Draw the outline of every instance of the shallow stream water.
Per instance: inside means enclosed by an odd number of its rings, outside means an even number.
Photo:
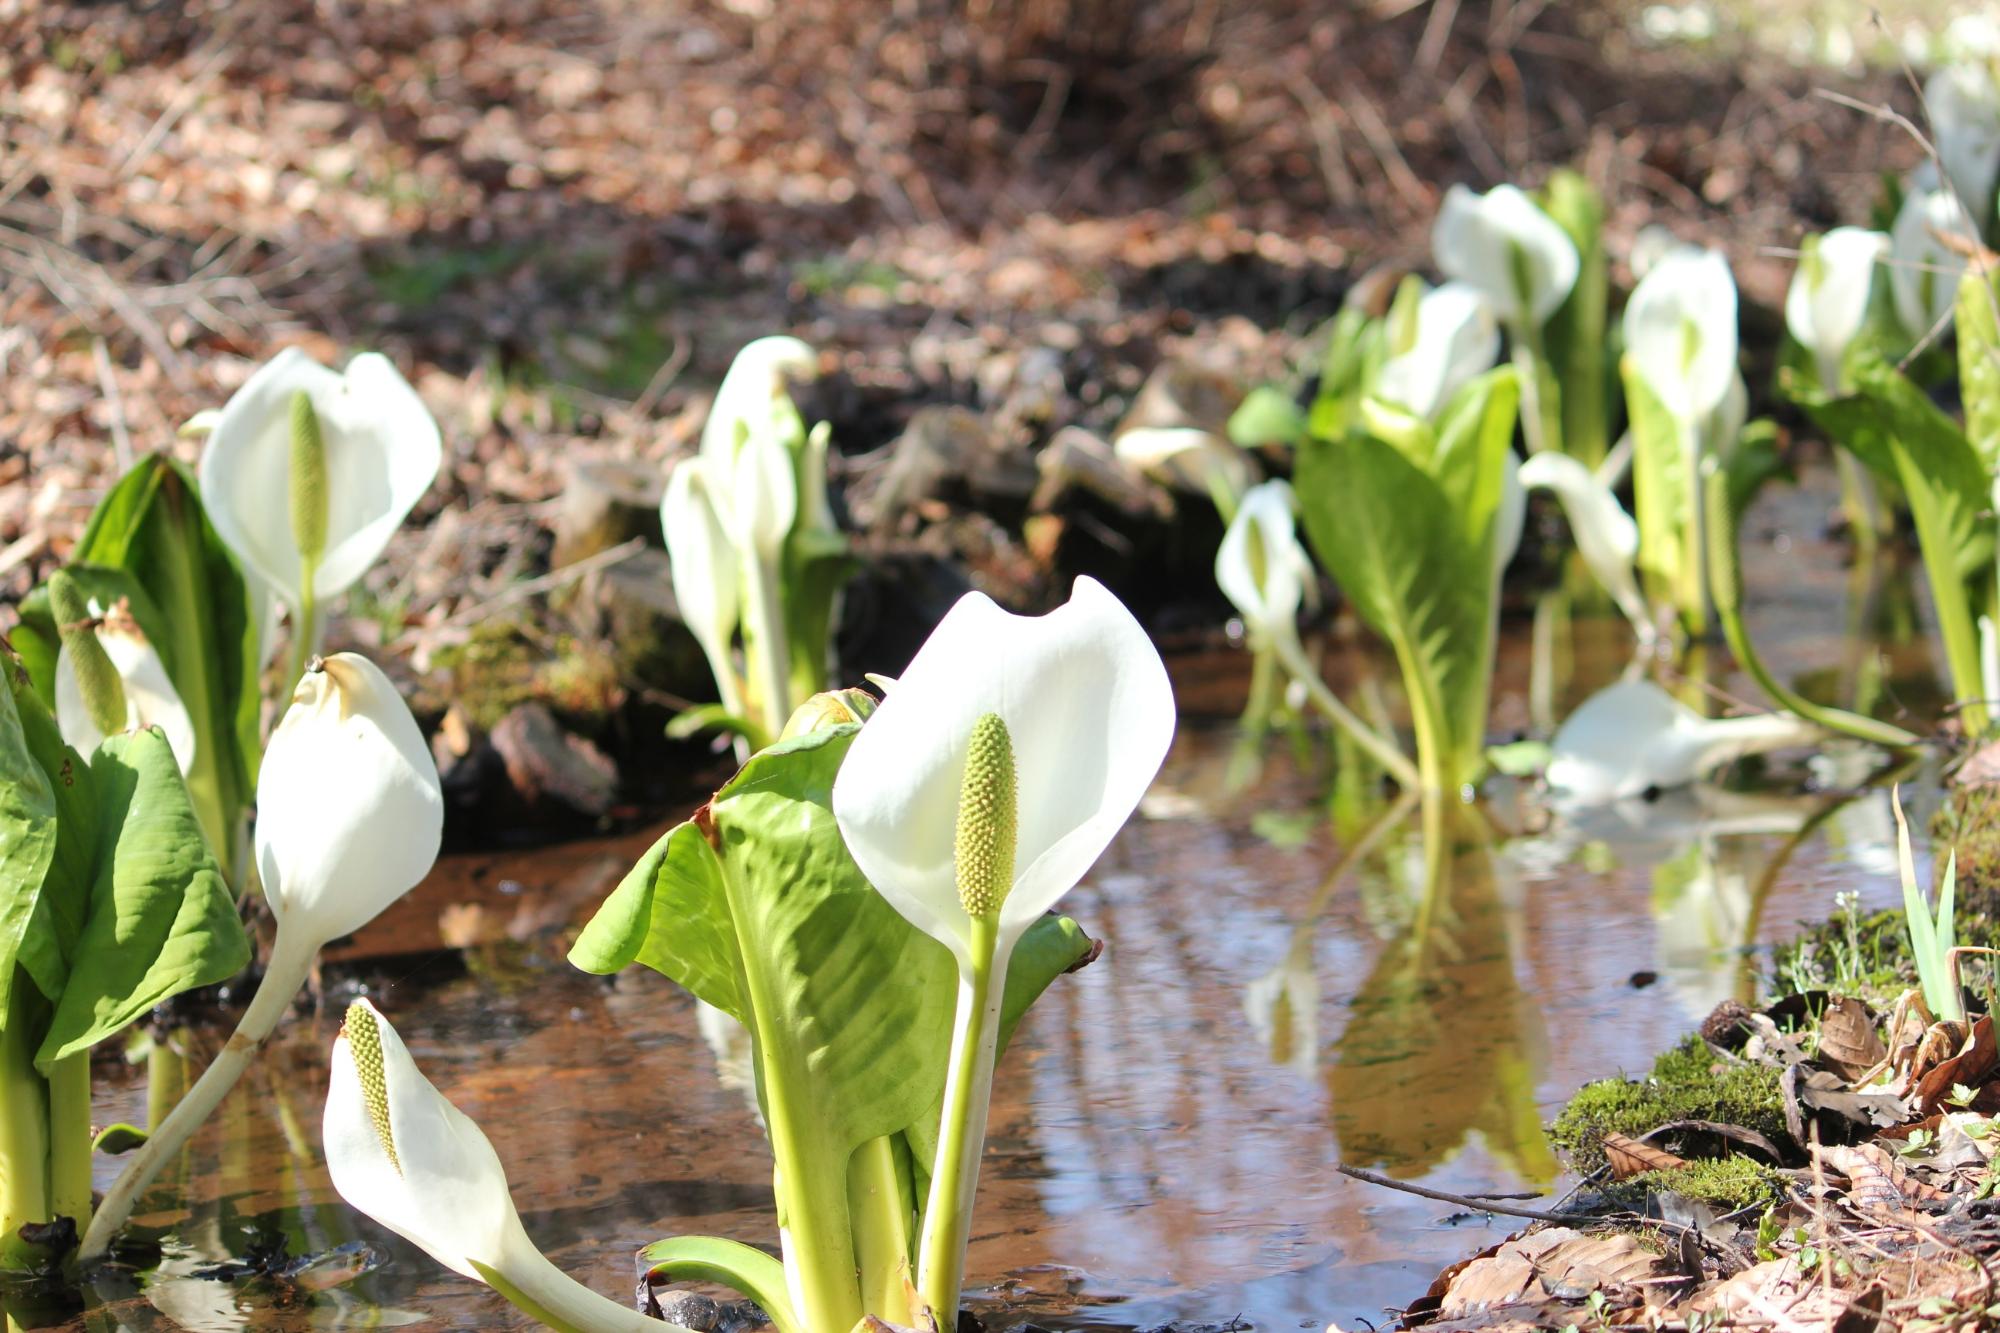
[[[1329,746],[1277,737],[1246,759],[1233,718],[1248,685],[1246,655],[1209,653],[1173,661],[1186,721],[1153,793],[1065,909],[1107,946],[1096,964],[1057,983],[1033,1012],[1001,1068],[970,1258],[971,1300],[996,1325],[1069,1329],[1353,1327],[1417,1298],[1436,1271],[1523,1225],[1350,1180],[1332,1169],[1342,1160],[1457,1193],[1560,1191],[1565,1183],[1539,1127],[1582,1081],[1644,1067],[1724,997],[1751,995],[1761,946],[1829,913],[1843,891],[1872,904],[1896,901],[1887,788],[1853,791],[1870,773],[1866,755],[1771,767],[1734,783],[1593,814],[1555,812],[1529,785],[1501,780],[1460,821],[1445,883],[1429,891],[1414,819],[1334,777]],[[722,1084],[688,996],[653,973],[585,977],[562,962],[569,934],[658,832],[529,853],[458,858],[330,962],[325,1012],[292,1022],[184,1160],[144,1201],[136,1234],[160,1238],[160,1269],[99,1282],[96,1309],[67,1323],[89,1329],[509,1328],[524,1325],[502,1302],[341,1206],[317,1157],[318,1117],[343,988],[365,983],[436,1084],[482,1125],[505,1161],[528,1231],[561,1266],[604,1294],[629,1296],[636,1247],[670,1233],[713,1233],[768,1244],[776,1235],[767,1155],[742,1090]],[[1887,562],[1853,575],[1822,530],[1833,496],[1825,475],[1771,490],[1744,526],[1752,626],[1777,672],[1822,696],[1928,718],[1938,691],[1911,570]],[[1632,638],[1621,622],[1523,614],[1504,627],[1491,728],[1497,736],[1538,731],[1626,667]],[[198,1272],[283,1241],[294,1257],[342,1250],[291,1277],[218,1280]],[[99,1066],[97,1118],[144,1122],[146,1069]],[[1380,666],[1348,643],[1328,649],[1327,672],[1344,689]],[[1705,688],[1754,700],[1754,688],[1718,664]],[[226,1033],[183,1033],[196,1061]],[[1920,830],[1936,784],[1911,788]]]

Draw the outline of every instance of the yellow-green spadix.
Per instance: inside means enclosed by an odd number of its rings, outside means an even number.
[[[1004,949],[1080,880],[1129,817],[1163,761],[1176,722],[1172,692],[1159,654],[1129,611],[1097,581],[1080,578],[1067,604],[1040,618],[1009,614],[981,593],[965,595],[939,625],[853,743],[832,791],[835,816],[851,854],[877,890],[905,917],[964,957],[971,922],[959,884],[958,829],[968,759],[982,724],[990,740],[1003,727],[1012,762],[1016,804],[1012,865],[1004,888],[995,884],[997,936]]]
[[[592,1292],[557,1271],[528,1236],[514,1204],[501,1160],[484,1132],[424,1077],[395,1028],[365,999],[351,1004],[334,1047],[322,1129],[328,1172],[337,1191],[352,1206],[409,1241],[455,1273],[499,1288],[515,1303],[562,1328],[671,1331],[677,1326],[649,1319]]]

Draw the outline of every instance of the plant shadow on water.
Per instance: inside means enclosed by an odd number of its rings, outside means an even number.
[[[1347,1180],[1338,1161],[1465,1195],[1560,1187],[1541,1125],[1582,1082],[1646,1066],[1722,998],[1750,998],[1764,946],[1852,891],[1869,907],[1897,902],[1887,796],[1865,755],[1816,755],[1808,772],[1752,772],[1754,791],[1705,786],[1591,811],[1552,810],[1523,783],[1491,782],[1484,804],[1455,811],[1450,847],[1427,855],[1408,803],[1388,804],[1364,785],[1329,780],[1328,747],[1273,740],[1248,762],[1227,716],[1243,699],[1246,657],[1208,654],[1174,662],[1186,722],[1152,795],[1066,907],[1107,948],[1099,962],[1053,986],[1023,1028],[997,1079],[967,1300],[997,1329],[1030,1322],[1050,1329],[1347,1326],[1415,1298],[1437,1269],[1515,1229],[1515,1223]],[[85,1329],[517,1328],[522,1317],[344,1206],[329,1186],[318,1143],[327,1058],[345,988],[365,984],[441,1089],[484,1127],[506,1165],[528,1231],[562,1268],[614,1298],[631,1289],[634,1250],[667,1234],[707,1233],[756,1241],[775,1233],[767,1151],[740,1089],[722,1085],[693,1000],[648,970],[590,978],[562,961],[574,930],[658,831],[524,854],[449,857],[422,889],[331,957],[326,1005],[282,1027],[258,1069],[141,1203],[122,1267],[99,1277],[84,1315],[15,1303],[21,1323]],[[1749,565],[1779,673],[1853,707],[1926,701],[1924,635],[1895,577],[1853,589],[1826,550]],[[1497,660],[1494,730],[1530,728],[1540,692],[1558,715],[1619,672],[1626,641],[1615,622],[1578,618],[1563,635],[1510,619]],[[148,1060],[98,1071],[96,1122],[146,1121],[149,1089],[181,1086],[222,1038],[209,1026],[158,1039]],[[1824,484],[1771,496],[1754,518],[1811,546],[1829,494]],[[1749,695],[1745,682],[1717,668],[1709,687]],[[115,1177],[118,1157],[98,1157],[97,1186]]]

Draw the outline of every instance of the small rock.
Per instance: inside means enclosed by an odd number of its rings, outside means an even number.
[[[490,741],[504,762],[511,785],[530,807],[549,800],[591,817],[601,816],[609,810],[618,788],[617,765],[592,743],[567,732],[546,707],[536,702],[515,706],[493,730]]]
[[[1245,394],[1242,386],[1226,375],[1183,361],[1169,361],[1159,366],[1145,381],[1126,414],[1113,433],[1114,437],[1141,427],[1197,427],[1225,437],[1229,418]]]

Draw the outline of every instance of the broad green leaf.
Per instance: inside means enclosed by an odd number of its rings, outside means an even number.
[[[93,758],[90,772],[97,796],[98,836],[89,915],[70,959],[69,974],[35,1063],[45,1073],[58,1059],[87,1050],[173,994],[228,978],[249,961],[250,950],[229,890],[207,848],[171,750],[161,732],[151,729],[106,739]]]
[[[1391,446],[1363,436],[1310,441],[1299,453],[1297,487],[1311,544],[1364,620],[1388,641],[1396,654],[1417,721],[1419,746],[1429,780],[1455,784],[1470,777],[1452,770],[1463,750],[1475,749],[1483,737],[1453,736],[1456,714],[1450,703],[1488,685],[1480,665],[1487,636],[1493,581],[1488,551],[1463,539],[1459,517],[1438,482]]]
[[[0,669],[10,680],[0,687],[0,773],[6,776],[0,784],[0,1012],[5,1012],[5,1000],[15,974],[15,962],[34,914],[34,907],[56,853],[58,808],[51,780],[30,749],[15,695],[26,674],[12,659],[0,658]]]
[[[1989,469],[1962,430],[1919,387],[1884,361],[1875,359],[1858,368],[1859,391],[1877,411],[1928,560],[1935,535],[1961,579],[1984,578],[1993,562],[1993,525]],[[1925,532],[1927,515],[1933,532]]]
[[[1606,455],[1613,410],[1614,376],[1607,356],[1608,266],[1602,239],[1605,204],[1584,176],[1568,169],[1555,172],[1540,196],[1541,207],[1568,233],[1579,254],[1578,277],[1569,295],[1547,324],[1543,337],[1554,379],[1559,385],[1564,450],[1594,469]]]
[[[62,741],[55,720],[39,696],[10,671],[8,676],[29,756],[48,782],[56,810],[56,837],[54,854],[32,900],[26,929],[17,937],[15,957],[43,995],[53,1002],[67,983],[70,962],[88,915],[97,849],[98,816],[94,778],[84,757]]]
[[[702,1000],[744,1022],[748,1015],[737,984],[743,968],[718,859],[694,821],[680,824],[660,839],[621,881],[582,930],[568,957],[572,964],[587,972],[609,975],[636,961],[673,979]]]
[[[251,804],[262,746],[259,729],[261,650],[250,598],[255,594],[207,518],[192,474],[164,454],[152,454],[135,464],[98,506],[72,557],[74,561],[128,569],[149,593],[170,633],[166,642],[155,640],[199,737],[195,763],[186,780],[206,825],[232,819]],[[233,831],[210,828],[225,859],[232,853]]]
[[[1693,495],[1689,459],[1691,448],[1690,428],[1652,390],[1628,359],[1622,369],[1633,449],[1633,484],[1635,515],[1640,539],[1636,562],[1652,601],[1677,607],[1682,603],[1676,589],[1687,558],[1682,546],[1693,531]]]
[[[1988,278],[1976,269],[1969,269],[1961,281],[1956,299],[1955,318],[1961,396],[1964,403],[1967,439],[1989,473],[2000,467],[2000,315],[1996,315],[1996,291]]]
[[[1460,531],[1468,541],[1482,546],[1491,540],[1493,520],[1505,494],[1507,466],[1521,401],[1519,375],[1513,367],[1500,367],[1466,384],[1452,397],[1442,416],[1429,470],[1443,490],[1458,519]]]

